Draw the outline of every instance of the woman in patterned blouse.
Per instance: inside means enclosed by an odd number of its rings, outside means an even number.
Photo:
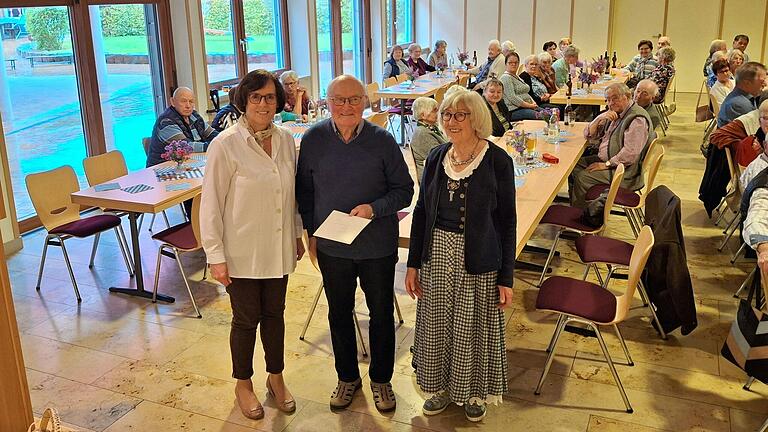
[[[673,65],[676,54],[673,48],[667,47],[659,50],[657,54],[658,58],[658,65],[650,74],[649,78],[657,84],[659,88],[658,95],[654,98],[654,103],[661,103],[664,99],[670,82],[675,73],[675,69]]]
[[[628,71],[634,75],[630,81],[626,84],[632,89],[639,81],[650,77],[651,72],[655,69],[658,64],[653,55],[653,45],[651,41],[647,40],[641,40],[638,44],[638,53],[625,68]]]

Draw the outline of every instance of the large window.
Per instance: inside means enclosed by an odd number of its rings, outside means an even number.
[[[209,82],[215,85],[237,80],[252,70],[257,69],[275,70],[289,67],[288,45],[286,41],[286,27],[284,17],[286,10],[286,0],[201,0]]]
[[[325,98],[325,90],[328,84],[333,77],[343,74],[353,75],[365,82],[370,81],[370,73],[365,66],[369,63],[369,54],[367,48],[367,41],[369,37],[369,31],[365,23],[369,22],[364,0],[315,0],[320,96]]]
[[[321,98],[325,97],[326,89],[328,84],[334,76],[334,63],[332,45],[333,44],[331,31],[333,27],[331,20],[331,0],[315,0],[318,53],[319,83],[319,94]]]
[[[21,222],[22,231],[33,228],[39,224],[26,190],[25,176],[69,164],[75,170],[83,187],[87,186],[82,167],[84,157],[116,149],[122,152],[130,169],[143,168],[146,159],[141,142],[143,137],[150,136],[157,114],[166,107],[167,91],[174,83],[167,64],[173,65],[168,0],[147,0],[143,3],[127,0],[122,4],[112,0],[0,0],[0,107],[17,217]]]
[[[387,46],[399,45],[405,48],[414,41],[414,22],[413,18],[414,0],[386,0]]]

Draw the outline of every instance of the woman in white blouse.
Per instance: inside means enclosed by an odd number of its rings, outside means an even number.
[[[726,59],[720,59],[712,63],[712,69],[716,77],[716,81],[710,90],[710,93],[717,102],[718,106],[722,104],[727,95],[734,89],[735,85],[730,70],[730,65]]]
[[[288,274],[294,271],[297,260],[303,255],[302,226],[295,201],[294,182],[296,167],[296,151],[293,137],[290,131],[272,124],[273,115],[285,105],[285,92],[278,80],[268,71],[256,70],[247,74],[238,86],[235,104],[244,114],[237,123],[220,134],[209,148],[202,190],[201,221],[201,238],[212,276],[225,286],[230,298],[233,314],[230,339],[236,399],[243,415],[251,419],[262,419],[265,411],[252,389],[253,358],[257,329],[261,324],[260,334],[265,354],[267,376],[266,387],[280,410],[290,413],[296,410],[295,402],[282,377],[285,324],[283,316]]]

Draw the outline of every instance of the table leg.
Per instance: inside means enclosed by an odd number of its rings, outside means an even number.
[[[136,289],[128,288],[110,287],[109,291],[115,293],[119,293],[143,298],[152,299],[153,293],[144,289],[144,283],[140,249],[139,240],[139,233],[137,221],[140,214],[135,212],[131,212],[128,214],[131,231],[131,236],[133,252],[135,278],[136,282]],[[175,302],[175,298],[171,296],[165,295],[158,293],[156,300],[171,303]]]
[[[407,146],[405,139],[405,127],[404,123],[405,119],[406,99],[402,99],[400,100],[401,116],[401,122],[400,126],[401,134],[401,144],[403,147]]]

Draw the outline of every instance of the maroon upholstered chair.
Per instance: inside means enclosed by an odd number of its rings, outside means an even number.
[[[595,227],[584,224],[581,220],[583,209],[565,205],[553,205],[549,207],[541,220],[540,224],[549,224],[557,226],[557,231],[539,280],[537,286],[541,286],[550,263],[555,254],[557,245],[561,234],[566,231],[574,232],[580,235],[601,234],[605,229],[608,218],[620,185],[623,179],[624,167],[622,164],[618,164],[614,173],[606,200],[603,216],[603,223],[599,227]]]
[[[83,218],[80,214],[80,206],[71,202],[71,194],[80,190],[77,177],[72,167],[67,165],[53,170],[28,175],[25,180],[29,196],[40,220],[47,231],[40,264],[36,288],[39,292],[41,283],[48,246],[56,246],[61,247],[64,258],[78,302],[82,301],[64,242],[71,237],[82,238],[98,235],[107,230],[114,230],[129,274],[133,277],[133,268],[119,229],[121,222],[120,218],[111,214],[99,214]],[[92,252],[91,264],[95,253],[95,247]]]
[[[198,319],[202,317],[195,300],[182,265],[180,257],[180,253],[197,251],[202,248],[201,242],[199,216],[201,201],[201,194],[197,194],[193,199],[191,221],[186,222],[173,226],[153,235],[152,238],[161,242],[158,252],[154,282],[153,295],[153,302],[156,302],[161,261],[163,255],[174,259],[178,266]]]
[[[552,363],[560,336],[566,325],[573,322],[581,323],[594,330],[601,348],[620,393],[628,413],[634,412],[619,377],[600,330],[600,326],[613,326],[618,336],[629,365],[633,365],[630,353],[617,325],[626,318],[637,285],[654,243],[654,236],[649,226],[643,226],[640,232],[636,244],[632,250],[629,265],[629,278],[625,294],[616,296],[602,286],[586,281],[559,276],[550,277],[541,285],[536,304],[537,310],[549,311],[559,314],[554,334],[547,349],[548,354],[543,371],[534,394],[539,394]]]

